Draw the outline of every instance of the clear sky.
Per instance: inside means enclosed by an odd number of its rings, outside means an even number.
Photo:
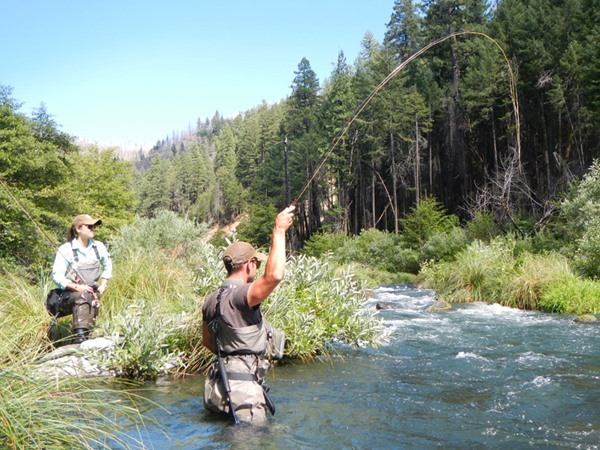
[[[107,0],[99,1],[65,0],[0,0],[2,23],[0,27],[0,85],[13,87],[13,98],[23,103],[21,112],[29,114],[43,102],[63,132],[102,145],[142,146],[147,149],[176,130],[185,130],[199,119],[212,118],[216,111],[227,118],[248,110],[264,102],[275,103],[289,96],[294,75],[302,58],[306,56],[321,82],[330,76],[339,52],[343,50],[348,63],[353,63],[360,51],[361,41],[368,30],[381,42],[393,8],[394,0],[161,0]]]

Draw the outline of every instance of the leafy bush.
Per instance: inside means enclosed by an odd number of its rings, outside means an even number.
[[[143,252],[152,254],[161,249],[169,249],[173,252],[184,255],[192,251],[197,242],[206,234],[207,228],[205,224],[198,225],[191,221],[177,216],[173,211],[159,211],[153,219],[137,217],[133,224],[123,226],[111,242],[110,249],[113,258],[124,258],[127,253],[138,253]]]
[[[416,273],[418,270],[418,252],[405,247],[399,237],[391,233],[374,229],[368,229],[362,231],[360,235],[354,237],[346,241],[342,247],[334,253],[334,260],[340,263],[348,264],[351,263],[361,263],[373,268],[393,273],[402,272]]]
[[[310,257],[300,256],[289,260],[285,278],[264,304],[263,311],[268,320],[275,326],[284,330],[287,336],[286,353],[289,357],[307,360],[327,352],[330,344],[333,340],[356,345],[377,345],[381,337],[381,327],[378,319],[360,310],[366,291],[364,287],[349,270],[336,271],[329,263]]]
[[[567,197],[560,205],[561,218],[564,222],[562,228],[565,234],[565,240],[575,242],[576,250],[576,265],[584,275],[595,278],[600,277],[600,170],[600,160],[596,160],[592,165],[589,172],[578,184],[574,184],[568,193]]]
[[[452,261],[459,252],[467,247],[468,241],[467,233],[460,227],[454,227],[450,230],[445,232],[435,233],[429,237],[422,247],[420,255],[420,261],[426,261],[430,260],[435,262],[442,261]]]
[[[571,274],[568,274],[561,277],[549,286],[542,295],[540,302],[541,309],[548,312],[568,314],[600,314],[600,282],[587,279],[583,279]]]
[[[140,301],[132,305],[121,314],[112,317],[111,321],[106,326],[103,334],[112,336],[115,342],[122,341],[122,345],[111,350],[104,360],[104,364],[118,375],[132,379],[154,379],[168,367],[175,368],[181,366],[182,356],[177,350],[171,352],[167,344],[168,340],[175,333],[176,327],[173,316],[166,316],[155,308]]]
[[[588,222],[585,230],[582,235],[577,241],[577,249],[574,263],[576,268],[585,276],[596,279],[600,278],[600,217],[591,217]]]
[[[343,233],[326,231],[322,231],[311,236],[311,237],[305,244],[302,250],[302,253],[308,256],[317,257],[323,256],[330,252],[334,252],[345,245],[345,243],[351,239]]]
[[[500,236],[501,231],[496,224],[492,215],[486,211],[481,213],[476,213],[472,219],[466,225],[467,232],[469,241],[480,240],[484,242],[490,242],[495,237]]]

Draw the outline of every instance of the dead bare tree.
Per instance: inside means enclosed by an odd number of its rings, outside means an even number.
[[[483,186],[478,186],[476,194],[467,200],[467,211],[472,217],[476,213],[486,212],[490,213],[496,222],[500,224],[509,222],[522,237],[527,236],[527,232],[521,227],[517,219],[519,212],[524,211],[533,211],[538,218],[534,228],[539,230],[546,224],[554,208],[550,201],[539,199],[529,184],[524,174],[520,169],[520,164],[517,152],[513,151],[501,160],[498,170],[492,175],[487,177]]]

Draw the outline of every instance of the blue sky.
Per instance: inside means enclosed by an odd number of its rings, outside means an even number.
[[[339,51],[343,51],[349,63],[353,63],[359,52],[362,39],[368,30],[381,42],[392,12],[394,0],[240,0],[220,1],[182,0],[158,1],[4,0],[1,9],[3,17],[0,33],[0,85],[13,87],[13,98],[23,103],[22,112],[29,114],[43,102],[63,131],[77,137],[103,145],[142,146],[146,149],[175,130],[185,130],[199,119],[211,118],[216,111],[228,117],[252,108],[264,101],[274,103],[287,97],[300,60],[306,56],[321,82],[330,76]]]

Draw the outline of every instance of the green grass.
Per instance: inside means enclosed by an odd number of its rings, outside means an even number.
[[[580,315],[585,314],[600,314],[600,282],[595,280],[583,279],[571,274],[565,274],[550,284],[541,297],[540,304],[540,308],[544,311],[556,313]]]

